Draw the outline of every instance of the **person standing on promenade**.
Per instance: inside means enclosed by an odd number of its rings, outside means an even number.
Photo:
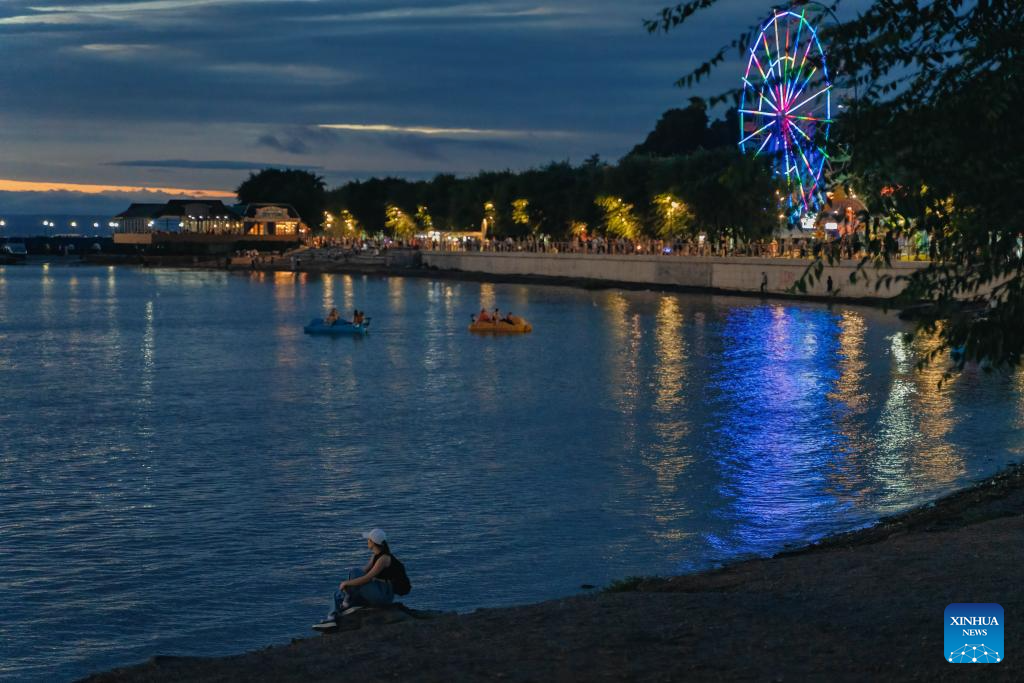
[[[396,594],[403,595],[407,594],[411,587],[403,565],[398,559],[393,556],[389,547],[386,534],[382,529],[376,528],[360,535],[367,541],[367,546],[372,554],[370,559],[362,568],[354,567],[349,569],[347,579],[341,582],[334,596],[334,607],[325,620],[313,626],[315,630],[326,631],[336,627],[338,618],[359,608],[368,606],[372,607],[385,606],[392,603]]]
[[[768,283],[768,278],[766,272],[762,272],[761,275],[760,291],[762,294],[767,292],[766,291]]]

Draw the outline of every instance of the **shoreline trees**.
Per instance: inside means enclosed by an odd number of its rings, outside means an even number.
[[[417,181],[388,177],[349,182],[329,191],[324,188],[313,202],[304,195],[291,201],[311,226],[318,226],[324,213],[332,219],[322,225],[327,234],[341,235],[353,225],[368,234],[382,233],[401,238],[430,230],[477,231],[486,224],[488,237],[521,237],[544,234],[559,240],[578,234],[645,237],[688,237],[702,232],[713,238],[728,236],[753,240],[768,235],[778,222],[773,200],[776,186],[765,163],[742,156],[724,129],[734,132],[735,114],[709,123],[704,102],[694,97],[687,108],[666,111],[647,138],[617,163],[605,163],[595,155],[577,165],[564,161],[522,171],[484,171],[467,178],[442,173],[429,180]],[[301,173],[304,181],[322,180],[306,172],[267,170],[251,176],[239,189],[251,201],[287,201],[298,194],[290,187]],[[667,206],[659,199],[666,195],[674,198]],[[305,211],[318,218],[310,221]]]
[[[1021,364],[1024,345],[1024,208],[1015,191],[1024,176],[1024,137],[1020,133],[1017,113],[1024,109],[1024,4],[1018,0],[936,0],[929,2],[876,0],[850,20],[820,32],[830,59],[852,96],[836,122],[834,139],[848,164],[833,182],[854,187],[870,206],[868,255],[862,267],[887,265],[892,245],[903,239],[915,239],[921,230],[927,232],[930,266],[907,277],[903,299],[932,302],[919,319],[917,330],[942,340],[922,363],[955,348],[959,366],[972,359],[992,366]],[[690,0],[667,8],[645,23],[650,33],[680,31],[699,12],[717,4],[719,0]],[[752,25],[676,83],[686,88],[706,78],[732,49],[744,55],[757,30]],[[811,13],[830,12],[841,6],[840,0],[794,0],[782,9]],[[819,277],[825,264],[838,258],[837,251],[826,249],[807,277]],[[984,316],[965,313],[964,302],[986,309]],[[726,92],[712,101],[728,101],[734,93]]]

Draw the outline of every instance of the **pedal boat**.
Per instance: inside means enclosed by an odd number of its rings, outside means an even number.
[[[361,325],[353,325],[350,321],[339,320],[332,325],[327,324],[322,318],[316,318],[304,327],[304,333],[312,335],[341,336],[362,336],[367,334],[370,320],[367,317]]]
[[[512,323],[501,321],[478,321],[474,318],[468,329],[472,332],[479,333],[510,334],[523,334],[532,332],[532,325],[524,319],[517,316],[511,316]]]

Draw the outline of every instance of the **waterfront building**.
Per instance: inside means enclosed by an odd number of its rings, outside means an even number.
[[[152,232],[161,211],[165,205],[152,203],[132,203],[126,210],[114,217],[111,223],[116,232],[138,234]]]
[[[285,204],[251,203],[237,205],[233,207],[243,224],[243,233],[247,235],[288,235],[295,236],[306,230],[298,213],[292,206]]]
[[[229,206],[219,200],[199,199],[175,199],[162,204],[144,203],[133,203],[124,211],[113,217],[111,224],[114,229],[114,242],[118,244],[150,245],[171,243],[182,244],[228,245],[240,242],[251,243],[255,242],[286,243],[297,242],[308,230],[295,208],[287,204],[244,204]]]

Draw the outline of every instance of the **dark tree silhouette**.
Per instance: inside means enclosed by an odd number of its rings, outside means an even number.
[[[708,120],[705,101],[696,97],[691,99],[690,105],[684,109],[671,109],[665,112],[657,123],[653,131],[649,133],[644,142],[634,147],[629,156],[638,156],[643,155],[664,157],[688,154],[705,145],[708,127]]]
[[[251,173],[248,179],[241,183],[236,191],[239,201],[243,203],[286,203],[292,205],[299,213],[304,223],[313,228],[319,228],[327,202],[326,188],[323,178],[307,171],[294,169],[265,169],[255,173]]]

